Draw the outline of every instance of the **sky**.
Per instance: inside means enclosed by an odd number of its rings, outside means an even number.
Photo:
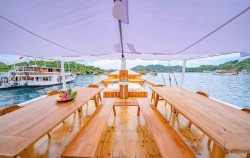
[[[231,54],[227,55],[219,56],[190,60],[187,61],[187,67],[197,67],[201,65],[218,65],[228,61],[235,60],[242,60],[246,58],[247,57],[240,57],[240,54],[236,53],[237,54]],[[144,66],[152,64],[152,65],[159,64],[167,66],[170,65],[182,65],[182,61],[163,61],[151,60],[153,61],[145,60],[127,60],[127,69],[129,69],[135,66],[140,65],[144,65]],[[81,61],[80,63],[88,65],[91,65],[99,67],[105,69],[120,69],[121,64],[119,60],[98,60],[94,61]],[[20,56],[14,55],[10,55],[0,54],[0,62],[3,62],[7,64],[12,64],[25,61],[34,60],[34,58],[28,57],[24,57],[23,59],[19,59]],[[39,60],[41,59],[36,59]]]
[[[228,61],[237,60],[242,60],[248,57],[240,57],[240,54],[238,53],[235,54],[232,54],[220,56],[210,57],[206,58],[202,58],[190,60],[187,61],[186,66],[189,67],[197,67],[201,65],[218,65],[224,63]],[[150,61],[146,60],[127,60],[127,68],[129,69],[135,66],[140,65],[144,65],[144,66],[152,64],[152,65],[159,64],[167,66],[170,65],[182,65],[182,61],[164,61],[154,60]],[[101,61],[97,61],[81,62],[88,65],[98,66],[104,69],[119,69],[121,65],[120,60],[103,60]]]

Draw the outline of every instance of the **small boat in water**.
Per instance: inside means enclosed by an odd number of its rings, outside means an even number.
[[[146,75],[148,73],[144,70],[140,70],[139,73],[142,75]]]
[[[111,72],[106,71],[102,73],[105,75],[107,75]]]
[[[156,70],[152,70],[150,73],[150,75],[155,76],[157,76],[157,71]]]
[[[32,65],[31,66],[27,65],[28,66],[13,66],[9,72],[4,81],[5,82],[1,82],[0,87],[0,89],[16,88],[21,87],[39,87],[57,85],[62,84],[62,77],[61,70],[60,68],[46,67],[42,66]],[[74,80],[75,76],[71,73],[65,73],[65,76],[66,82],[70,82]]]
[[[250,74],[250,70],[242,70],[242,73],[245,74]]]
[[[239,71],[237,70],[216,70],[216,72],[212,74],[217,75],[237,75]]]
[[[79,75],[86,75],[86,73],[81,71],[80,71],[75,74]]]
[[[96,70],[95,72],[94,70],[93,75],[99,75],[99,74]]]

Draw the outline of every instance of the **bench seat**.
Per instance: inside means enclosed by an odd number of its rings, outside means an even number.
[[[163,117],[156,107],[152,106],[152,103],[146,98],[138,98],[137,101],[140,109],[147,123],[148,128],[149,128],[158,147],[162,157],[167,158],[194,158],[195,156],[189,148],[184,142],[181,138],[169,124],[167,120]]]
[[[78,133],[73,139],[62,154],[61,157],[66,158],[77,158],[75,157],[81,158],[85,158],[94,157],[100,139],[104,128],[108,119],[114,104],[115,100],[114,98],[110,98],[108,99],[103,99],[103,101],[101,105],[97,107],[96,111],[93,114],[90,119],[82,128]]]

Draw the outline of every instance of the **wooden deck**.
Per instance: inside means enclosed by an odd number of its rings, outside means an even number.
[[[158,149],[142,115],[137,116],[137,106],[122,106],[120,107],[116,107],[116,111],[117,115],[115,116],[111,113],[106,127],[102,134],[96,155],[103,158],[110,157],[157,157],[161,157]],[[52,130],[51,133],[52,138],[50,139],[46,136],[45,136],[26,151],[19,157],[40,157],[48,157],[55,158],[60,157],[67,144],[72,140],[79,130],[91,116],[95,109],[94,101],[90,101],[88,106],[85,104],[81,113],[73,114],[67,119],[66,119],[64,124],[62,123]],[[171,118],[169,105],[164,105],[165,101],[159,101],[158,108],[164,117],[169,120],[171,124],[195,154],[199,158],[205,158],[210,156],[207,147],[207,142],[208,138],[193,125],[190,130],[186,128],[188,121],[180,115],[178,121],[172,121],[175,119],[169,119]],[[227,154],[228,158],[242,158],[246,156],[246,154]]]

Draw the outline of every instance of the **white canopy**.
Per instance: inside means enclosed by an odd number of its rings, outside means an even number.
[[[128,6],[129,24],[122,24],[123,41],[125,56],[128,59],[149,59],[155,60],[187,59],[199,57],[250,51],[250,0],[208,0],[204,1],[192,0],[183,1],[177,0],[128,0]],[[114,6],[114,0],[76,0],[72,1],[68,0],[2,0],[0,7],[0,54],[10,54],[23,55],[35,57],[45,57],[50,59],[67,60],[85,60],[108,59],[120,59],[122,54],[115,49],[115,45],[120,42],[120,36],[118,22],[112,15],[112,10]]]

